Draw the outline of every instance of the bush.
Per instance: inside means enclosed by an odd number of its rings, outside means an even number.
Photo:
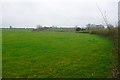
[[[80,31],[82,29],[78,27],[77,26],[76,31]]]

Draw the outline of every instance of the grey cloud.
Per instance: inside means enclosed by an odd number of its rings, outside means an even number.
[[[97,24],[102,23],[104,24],[104,21],[103,21],[100,13],[98,9],[97,8],[96,4],[96,0],[91,0],[91,2],[87,0],[48,0],[39,0],[41,1],[35,0],[25,1],[17,2],[13,0],[13,2],[6,2],[1,5],[3,5],[2,10],[2,23],[3,23],[2,27],[8,27],[11,25],[17,27],[33,26],[33,27],[37,25],[38,24],[42,25],[46,25],[51,26],[49,25],[64,26],[73,26],[77,25],[84,26],[88,23],[93,23]],[[100,2],[98,1],[100,7],[103,12],[106,11],[109,18],[109,22],[115,25],[117,21],[117,0],[113,2],[113,0],[106,0],[105,2],[100,1]]]

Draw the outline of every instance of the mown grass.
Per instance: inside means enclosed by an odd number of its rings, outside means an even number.
[[[116,27],[118,26],[114,27],[110,25],[107,25],[107,28],[92,27],[92,26],[88,28],[92,28],[90,29],[82,31],[85,33],[86,32],[87,33],[99,35],[110,39],[113,43],[113,65],[114,63],[112,72],[113,73],[112,76],[114,78],[120,78],[120,57],[119,44],[119,40],[120,42],[118,32],[120,28],[118,27],[120,26]]]
[[[59,32],[37,32],[23,31],[7,30],[3,30],[3,36],[2,51],[3,58],[2,56],[3,64],[3,68],[2,66],[3,71],[3,75],[2,76],[6,78],[10,77],[19,78],[19,77],[26,78],[49,78],[47,77],[54,78],[98,78],[111,77],[112,75],[111,71],[112,67],[112,42],[109,40],[99,36],[95,35],[79,33]]]
[[[2,29],[0,29],[0,78],[2,78]]]

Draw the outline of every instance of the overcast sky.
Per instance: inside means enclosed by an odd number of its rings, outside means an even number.
[[[0,6],[0,20],[1,22],[0,27],[9,27],[10,25],[16,27],[36,27],[36,25],[42,25],[51,26],[51,25],[67,27],[73,27],[76,25],[83,27],[87,24],[89,23],[100,24],[105,24],[103,20],[99,10],[98,11],[97,4],[103,13],[107,12],[106,13],[108,20],[108,22],[114,25],[117,25],[118,17],[118,1],[120,0],[2,0]]]

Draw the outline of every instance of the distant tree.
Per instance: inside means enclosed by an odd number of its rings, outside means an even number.
[[[43,27],[41,25],[36,25],[38,26],[35,28],[39,29]]]
[[[10,26],[10,29],[12,29],[12,26]]]
[[[109,29],[113,29],[115,27],[111,24],[108,24],[107,27]]]
[[[78,27],[77,26],[76,31],[80,31],[82,29]]]
[[[45,29],[43,30],[48,29],[50,28],[46,26],[42,27]]]
[[[81,28],[82,31],[87,30],[85,28]]]
[[[78,25],[76,25],[75,28],[78,28]]]
[[[57,26],[52,25],[51,27],[53,28],[57,28]]]

